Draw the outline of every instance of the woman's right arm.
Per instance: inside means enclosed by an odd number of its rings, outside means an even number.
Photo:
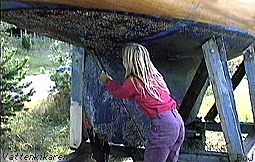
[[[134,86],[130,80],[131,79],[127,79],[123,84],[118,83],[118,82],[113,80],[108,83],[107,86],[107,90],[114,96],[120,99],[129,99],[134,98],[135,95]]]

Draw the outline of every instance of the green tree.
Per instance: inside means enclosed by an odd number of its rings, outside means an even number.
[[[29,99],[35,92],[33,88],[29,90],[26,94],[23,90],[31,85],[31,82],[29,83],[20,84],[22,79],[24,79],[27,73],[28,62],[28,58],[16,59],[13,57],[16,53],[16,49],[9,46],[8,41],[10,38],[6,30],[9,29],[10,25],[3,23],[2,22],[0,28],[1,42],[0,65],[0,125],[0,136],[2,136],[6,130],[10,130],[8,126],[11,117],[15,116],[15,113],[24,109],[24,103],[31,100]]]

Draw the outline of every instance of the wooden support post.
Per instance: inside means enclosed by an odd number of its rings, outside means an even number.
[[[2,126],[3,122],[3,118],[4,114],[3,116],[3,111],[2,106],[3,108],[2,101],[3,100],[1,96],[2,92],[1,90],[2,88],[2,68],[0,67],[0,139],[3,134]],[[0,39],[0,65],[1,67],[2,65],[2,60],[4,53],[4,47],[3,49],[4,45],[4,41],[5,41],[3,37]],[[2,23],[1,20],[0,23]]]
[[[244,150],[245,156],[246,156],[250,159],[251,159],[253,155],[255,158],[255,133],[253,132],[251,132],[251,134],[250,132],[244,141]]]
[[[255,45],[251,45],[243,52],[244,54],[244,59],[245,69],[248,81],[249,91],[250,95],[250,99],[251,103],[254,122],[254,132],[253,132],[249,134],[248,135],[244,142],[245,155],[250,159],[254,158],[252,157],[255,153],[255,114],[255,54],[254,49]]]
[[[208,73],[206,69],[206,66],[204,58],[203,58],[197,70],[189,87],[180,106],[179,111],[181,115],[184,120],[185,124],[188,124],[192,122],[196,117],[199,111],[200,106],[205,92],[204,89],[208,87],[208,82],[206,82],[208,77]]]
[[[0,61],[2,61],[4,50],[4,43],[5,41],[3,37],[2,37],[0,41],[1,41],[0,44],[1,42],[0,47]]]
[[[201,90],[193,106],[187,119],[185,122],[186,126],[187,125],[193,122],[194,122],[197,117],[198,114],[201,107],[202,102],[204,98],[205,92],[206,94],[206,89],[207,89],[209,85],[209,81],[208,76],[204,84],[204,85]],[[206,69],[205,71],[207,71]]]
[[[244,60],[239,66],[238,68],[234,74],[231,79],[234,91],[236,88],[239,84],[243,78],[245,74]],[[210,110],[208,112],[204,119],[207,121],[211,121],[215,119],[215,118],[218,114],[217,107],[216,109],[216,104],[214,103]]]
[[[253,116],[254,120],[254,126],[255,124],[255,58],[254,45],[250,45],[244,52],[244,57],[245,69],[247,76],[249,88],[250,95],[250,99],[252,107]]]
[[[70,118],[70,147],[75,149],[79,147],[82,141],[82,115],[83,95],[83,75],[82,75],[84,71],[84,61],[85,53],[83,48],[76,48],[73,50],[72,57],[72,86],[71,99]]]
[[[221,61],[224,74],[224,75],[226,79],[229,92],[229,95],[231,100],[232,110],[234,114],[236,120],[237,126],[239,130],[239,134],[241,139],[241,130],[238,118],[237,110],[236,109],[236,105],[234,97],[233,88],[229,72],[227,62],[227,55],[223,39],[223,37],[218,37],[216,40],[216,44],[217,44],[220,56]]]
[[[212,121],[210,122],[211,121],[203,123],[195,123],[199,126],[197,127],[202,127],[199,125],[206,125],[205,129],[211,131],[217,131],[222,132],[222,130],[221,123],[217,123]],[[240,122],[241,132],[244,133],[253,133],[254,131],[254,129],[253,124],[241,123]]]
[[[184,162],[229,162],[228,154],[225,153],[204,151],[194,150],[181,150],[180,154],[179,161]],[[140,148],[124,146],[119,144],[110,144],[110,153],[113,157],[117,158],[132,157],[134,162],[142,162],[143,158],[143,157],[140,156],[143,155],[145,150],[144,148]],[[82,144],[84,145],[83,150],[76,154],[72,153],[68,156],[67,155],[68,160],[66,161],[71,162],[82,161],[86,162],[92,160],[88,157],[90,156],[92,152],[91,143],[85,142]]]
[[[240,127],[237,116],[233,109],[233,105],[230,93],[234,93],[231,91],[228,79],[225,74],[223,66],[221,62],[221,58],[219,52],[218,47],[214,38],[209,39],[202,47],[209,76],[212,86],[216,102],[217,107],[221,121],[221,125],[223,130],[225,139],[227,146],[228,151],[230,160],[232,162],[236,161],[237,156],[243,156],[244,152],[240,135]]]
[[[22,29],[20,29],[20,35],[22,41],[23,34]]]

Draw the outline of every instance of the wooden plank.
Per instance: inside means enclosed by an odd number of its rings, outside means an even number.
[[[2,136],[3,132],[2,128],[4,112],[2,108],[3,107],[2,103],[2,99],[3,100],[1,96],[3,95],[0,95],[0,108],[1,106],[0,113],[0,137]],[[2,60],[4,53],[3,53],[4,51],[4,47],[3,49],[4,45],[4,38],[3,36],[0,40],[0,65],[1,67],[2,61]],[[3,75],[2,70],[0,67],[0,88],[1,90],[2,88],[2,73]],[[0,89],[0,93],[2,93],[2,92]]]
[[[72,59],[72,84],[71,99],[70,118],[70,147],[75,149],[79,147],[82,141],[82,117],[83,89],[83,74],[82,76],[84,69],[84,56],[85,58],[84,49],[82,48],[75,48],[74,50],[73,48]]]
[[[224,153],[211,152],[196,150],[185,150],[181,152],[179,160],[181,162],[229,162],[229,159],[228,154]]]
[[[209,131],[216,131],[221,132],[222,130],[221,123],[213,122],[203,122],[201,123],[197,123],[197,125],[205,125],[205,129]],[[254,128],[253,124],[240,123],[241,132],[244,133],[250,133],[254,132]]]
[[[233,92],[233,89],[231,80],[228,68],[227,61],[228,60],[227,57],[225,46],[223,41],[223,37],[219,37],[217,38],[216,39],[216,43],[218,47],[221,61],[222,66],[225,78],[226,78],[228,89],[231,91],[229,92]],[[230,97],[233,110],[235,114],[235,116],[239,117],[238,116],[236,110],[234,95],[233,93],[229,93]]]
[[[100,9],[104,10],[128,12],[148,15],[188,20],[205,23],[213,24],[233,28],[241,29],[255,34],[255,29],[254,27],[255,21],[254,17],[255,13],[255,4],[253,0],[246,1],[236,0],[205,1],[197,0],[187,0],[183,1],[175,0],[124,0],[116,2],[116,0],[60,0],[21,0],[24,1],[30,1],[38,3],[43,2],[68,5],[85,8]]]
[[[203,91],[201,90],[207,88],[208,84],[205,85],[206,81],[208,77],[208,73],[206,69],[205,71],[206,67],[205,61],[206,60],[202,59],[200,64],[197,70],[189,87],[180,106],[179,111],[186,125],[192,122],[196,117],[199,111],[200,106],[203,98],[205,91]],[[198,103],[195,107],[195,103],[196,103],[199,102],[200,104],[200,105]],[[203,97],[198,97],[201,96]]]
[[[245,154],[249,160],[255,158],[255,132],[254,134],[255,130],[255,54],[254,50],[255,44],[251,45],[244,51],[244,59],[245,69],[247,76],[249,89],[251,105],[252,105],[252,109],[254,125],[254,132],[250,133],[247,137],[244,142],[244,148]]]
[[[224,43],[223,42],[223,37],[218,37],[216,40],[217,46],[219,47],[219,51],[222,64],[225,77],[226,77],[228,82],[229,88],[232,91],[235,89],[242,79],[245,73],[243,66],[242,64],[241,68],[243,69],[237,70],[235,74],[237,74],[241,73],[242,75],[243,76],[238,78],[235,76],[240,76],[238,75],[234,75],[231,81],[230,76],[228,69],[227,60],[227,56]],[[210,114],[208,115],[206,115],[205,120],[208,120],[208,117],[210,120],[214,120],[218,113],[217,111],[216,104],[214,104],[208,113]],[[239,116],[237,114],[234,97],[233,93],[230,93],[230,97],[233,104],[232,103],[233,110],[235,114],[235,116]],[[234,88],[233,87],[233,85],[231,84],[236,82],[234,79],[238,79],[237,81],[239,83],[234,85]],[[240,71],[241,70],[243,71]]]
[[[231,79],[234,91],[236,88],[239,84],[243,78],[245,74],[244,60],[239,66],[235,73],[234,74]],[[207,121],[211,121],[215,119],[215,118],[218,114],[217,107],[216,109],[216,105],[215,102],[208,112],[204,119]]]
[[[198,114],[201,107],[202,102],[204,98],[205,92],[206,94],[206,89],[207,89],[209,85],[209,81],[208,76],[206,80],[206,81],[202,89],[199,94],[195,103],[194,104],[193,108],[191,110],[187,120],[186,120],[185,124],[187,125],[195,121],[196,118]]]
[[[225,78],[226,78],[228,88],[229,92],[229,94],[231,102],[232,110],[234,114],[236,121],[236,123],[239,123],[238,115],[236,109],[236,105],[234,96],[232,83],[230,75],[228,68],[227,61],[227,55],[224,42],[223,39],[223,37],[219,36],[221,37],[216,38],[216,43],[218,47],[219,52],[222,66]],[[239,135],[241,139],[241,133],[240,124],[237,124],[237,126],[239,130]]]
[[[229,159],[228,154],[224,153],[219,153],[210,151],[210,152],[198,150],[182,150],[180,153],[179,161],[182,162],[220,162],[229,162]],[[126,146],[111,143],[110,146],[110,154],[116,157],[122,158],[127,157],[133,157],[134,161],[138,162],[143,160],[143,156],[145,149],[143,148],[128,147]],[[80,152],[70,154],[65,162],[78,161],[84,161],[89,160],[88,158],[91,153],[92,153],[91,144],[88,142],[83,144],[83,150],[80,150]]]
[[[254,162],[255,160],[255,143],[253,146],[247,154],[248,155],[244,155],[246,156],[242,159],[246,158],[248,160],[246,161]],[[253,142],[254,142],[254,141],[253,140]]]
[[[222,66],[221,60],[219,52],[218,47],[214,38],[212,38],[206,42],[202,47],[204,54],[205,60],[213,90],[216,101],[216,103],[219,114],[221,121],[221,125],[223,130],[226,143],[230,159],[230,161],[235,161],[238,154],[239,155],[244,155],[244,149],[243,151],[242,141],[240,137],[239,126],[238,127],[239,122],[237,122],[238,120],[234,113],[232,105],[233,105],[230,95],[230,93],[234,93],[229,88],[228,82],[227,79],[224,74],[224,70]]]
[[[255,125],[255,58],[254,45],[250,45],[244,52],[244,60],[246,75],[247,75],[249,91],[250,95],[250,99],[252,107],[252,110],[254,122],[254,127]]]
[[[244,150],[245,156],[249,157],[250,159],[251,157],[251,156],[255,155],[255,134],[253,131],[251,134],[250,132],[244,141]]]

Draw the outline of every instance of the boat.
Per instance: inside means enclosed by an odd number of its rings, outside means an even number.
[[[54,0],[28,0],[10,1],[2,0],[1,5],[1,20],[43,35],[70,43],[78,47],[74,53],[73,63],[81,61],[80,65],[73,65],[74,72],[73,83],[79,83],[72,87],[72,104],[78,114],[85,114],[83,118],[88,119],[95,132],[109,143],[134,147],[143,146],[144,142],[141,138],[149,128],[148,119],[140,111],[137,105],[133,102],[121,101],[114,98],[105,90],[105,86],[97,81],[102,70],[108,72],[112,77],[121,82],[124,80],[124,68],[122,64],[120,51],[124,44],[131,42],[140,43],[147,47],[150,52],[152,61],[163,75],[176,100],[181,104],[180,111],[185,121],[187,126],[195,121],[204,95],[209,84],[208,75],[204,60],[204,53],[202,47],[209,39],[222,40],[226,53],[227,61],[242,55],[244,50],[255,42],[255,0],[220,0],[216,1],[188,0],[181,1],[177,0],[127,0],[123,1],[109,0],[64,0],[60,1]],[[83,140],[80,134],[82,127],[81,120],[76,120],[82,117],[74,115],[72,134],[73,138],[72,147],[78,148]],[[81,122],[77,126],[76,122]]]

